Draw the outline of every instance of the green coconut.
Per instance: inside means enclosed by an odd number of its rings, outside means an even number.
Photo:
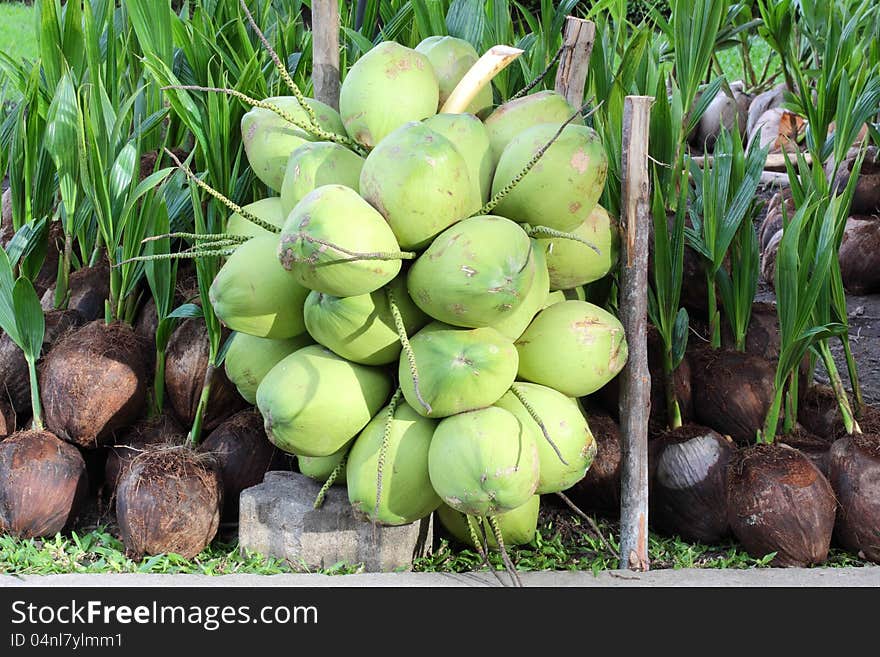
[[[267,435],[271,442],[283,451],[301,456],[329,456],[338,451],[364,427],[386,401],[391,390],[391,378],[382,370],[349,362],[321,346],[311,345],[297,351],[282,360],[264,377],[257,390],[257,406],[263,417]]]
[[[375,291],[395,278],[401,269],[401,259],[393,259],[400,251],[394,235],[380,214],[350,188],[340,185],[324,185],[307,194],[289,215],[281,232],[278,256],[282,265],[298,283],[310,289],[336,296],[355,296]],[[353,256],[334,247],[339,247],[352,253],[366,253],[387,254],[388,260],[372,259],[351,260]]]
[[[584,301],[567,300],[550,306],[539,312],[529,327],[515,343],[519,356],[518,378],[551,387],[571,397],[581,397],[597,391],[617,375],[626,363],[628,352],[623,326],[616,317],[599,307]]]
[[[277,235],[268,234],[263,236],[254,237],[236,248],[216,276],[210,288],[210,300],[217,317],[231,330],[259,337],[278,339],[289,338],[302,334],[305,330],[302,307],[309,290],[298,283],[286,272],[279,262],[277,254],[279,239]]]
[[[341,85],[339,103],[341,117],[349,136],[368,148],[373,148],[391,133],[407,122],[421,120],[435,114],[438,108],[439,86],[436,74],[428,58],[423,54],[394,42],[387,41],[379,44],[367,52],[352,66]]]
[[[544,307],[549,291],[549,278],[544,251],[533,242],[533,254],[535,265],[535,277],[531,287],[524,297],[522,303],[498,322],[491,326],[505,336],[514,341],[519,338],[529,325],[536,314]]]
[[[385,434],[388,407],[382,408],[356,439],[350,453],[346,469],[349,499],[356,514],[384,525],[398,526],[414,522],[428,515],[442,503],[431,485],[428,470],[428,455],[436,421],[419,415],[403,401],[396,409],[391,425],[383,462],[379,506],[376,510],[377,489],[379,474],[379,456]]]
[[[304,475],[324,484],[349,452],[353,439],[343,445],[338,451],[328,456],[314,457],[300,455],[296,457],[299,471]],[[334,485],[339,485],[346,484],[346,468],[342,467],[334,481]]]
[[[559,126],[570,118],[576,111],[561,94],[554,91],[540,91],[505,103],[497,108],[486,118],[485,123],[490,138],[493,162],[497,163],[509,142],[515,137],[530,128],[540,124],[551,123]],[[576,125],[583,125],[583,120],[579,117],[571,122]]]
[[[467,72],[479,60],[479,55],[475,49],[469,42],[459,38],[448,36],[430,36],[422,41],[416,46],[415,50],[425,55],[433,66],[439,82],[439,95],[438,110],[446,101],[452,92]],[[465,111],[470,114],[478,114],[491,108],[493,104],[493,94],[491,84],[482,88]]]
[[[538,242],[545,251],[551,290],[564,290],[574,288],[600,279],[607,275],[617,263],[620,239],[618,223],[602,206],[596,205],[585,221],[571,232],[595,245],[599,249],[599,253],[582,243],[564,238],[539,238]]]
[[[302,145],[293,152],[288,160],[280,193],[281,206],[283,213],[281,225],[287,216],[304,197],[318,187],[329,184],[337,184],[346,186],[358,191],[360,173],[364,159],[344,146],[331,142],[310,142]]]
[[[311,337],[307,334],[285,339],[262,338],[237,332],[231,337],[224,361],[226,376],[236,387],[240,395],[250,404],[256,404],[256,391],[263,378],[281,360],[299,349],[312,343]]]
[[[414,335],[410,340],[418,372],[419,393],[431,408],[429,412],[419,401],[406,353],[402,353],[399,361],[398,376],[405,399],[419,413],[428,417],[440,418],[491,405],[501,397],[515,380],[517,368],[517,353],[511,341],[493,328],[461,329],[438,322],[433,322]]]
[[[365,365],[383,365],[395,362],[400,355],[401,345],[389,304],[385,287],[368,294],[349,297],[338,297],[314,291],[310,293],[305,302],[304,313],[306,328],[315,340],[344,358]],[[412,301],[407,293],[404,279],[399,277],[390,283],[395,302],[400,312],[407,335],[411,335],[431,321]]]
[[[459,414],[443,419],[437,426],[431,442],[428,459],[430,479],[433,487],[444,503],[460,512],[481,517],[503,513],[514,509],[528,502],[535,492],[539,483],[540,466],[536,434],[530,425],[522,423],[515,415],[501,408],[490,407]]]
[[[471,114],[438,114],[424,121],[426,126],[445,137],[452,143],[462,156],[467,166],[470,179],[482,204],[488,202],[494,170],[494,164],[487,130],[481,121]]]
[[[560,302],[568,300],[573,300],[586,301],[586,290],[581,286],[564,290],[556,290],[551,292],[547,295],[546,299],[541,308],[545,308]]]
[[[505,218],[490,215],[472,217],[456,223],[441,233],[415,262],[408,273],[407,284],[409,292],[414,301],[425,313],[438,320],[452,325],[474,328],[493,325],[505,319],[520,306],[530,290],[535,278],[535,262],[531,240],[517,224]]]
[[[243,115],[241,121],[241,134],[249,165],[257,177],[273,190],[280,191],[288,159],[293,152],[304,143],[317,140],[316,136],[289,122],[271,110],[255,107]],[[306,102],[314,111],[319,127],[328,132],[344,136],[345,128],[339,115],[334,109],[319,101],[307,97]],[[295,97],[291,96],[267,97],[266,102],[271,103],[295,119],[308,125],[309,117]]]
[[[269,197],[241,207],[247,212],[268,223],[278,227],[279,232],[288,213],[284,211],[280,197]],[[238,213],[234,213],[228,218],[225,232],[230,234],[249,237],[262,236],[274,234],[244,218]]]
[[[533,495],[527,502],[519,507],[495,516],[505,546],[529,544],[534,538],[536,533],[540,506],[540,495]],[[468,523],[478,538],[482,540],[482,532],[476,518],[467,516],[445,504],[441,504],[436,511],[440,521],[453,537],[463,544],[475,547]],[[492,550],[499,549],[491,526],[487,520],[483,519],[487,545]]]
[[[546,494],[564,491],[582,479],[593,461],[597,450],[596,443],[578,401],[546,386],[528,383],[516,383],[513,388],[521,395],[540,419],[565,462],[558,455],[526,408],[512,391],[505,394],[495,405],[511,412],[523,423],[531,424],[541,437],[537,442],[540,461],[540,478],[537,493]]]
[[[529,172],[494,209],[496,213],[522,223],[545,226],[562,231],[572,231],[585,222],[596,205],[603,190],[607,174],[608,163],[604,148],[597,133],[589,127],[569,124]],[[518,135],[506,147],[495,171],[492,187],[493,196],[508,185],[524,168],[534,155],[550,141],[558,130],[558,124],[542,124],[533,127]]]
[[[438,234],[452,224],[476,212],[482,205],[469,176],[467,163],[451,141],[422,123],[407,123],[388,136],[366,158],[360,177],[360,194],[384,217],[403,249],[422,249]]]

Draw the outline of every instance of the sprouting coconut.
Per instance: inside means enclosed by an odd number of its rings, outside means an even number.
[[[869,145],[866,150],[858,179],[855,187],[850,211],[857,215],[872,215],[880,212],[880,148],[874,145]],[[847,154],[838,171],[836,179],[832,183],[832,189],[841,192],[846,186],[852,174],[852,170],[860,151],[860,147],[853,147]],[[832,172],[833,158],[829,158],[826,164],[826,173],[830,176]]]
[[[607,275],[617,263],[620,239],[618,222],[601,205],[596,205],[583,223],[570,232],[596,245],[598,253],[581,242],[562,238],[549,238],[537,237],[538,244],[545,250],[551,290],[565,290],[574,288],[599,279]]]
[[[835,517],[836,498],[829,482],[810,461],[797,450],[781,445],[761,445],[746,448],[735,454],[728,467],[728,519],[734,535],[753,558],[761,558],[775,551],[774,566],[805,566],[822,563],[827,559]]]
[[[620,511],[620,482],[621,452],[620,431],[618,425],[611,416],[591,411],[588,415],[589,425],[597,446],[597,452],[592,464],[583,478],[565,493],[574,500],[580,508],[594,510],[607,515],[616,516]]]
[[[759,301],[752,304],[751,312],[745,345],[745,353],[772,361],[778,359],[780,347],[780,339],[778,318],[775,305],[770,302]],[[726,323],[722,325],[722,345],[734,347],[735,340],[729,327]]]
[[[231,339],[224,361],[226,377],[236,388],[243,399],[252,405],[256,403],[256,392],[259,384],[268,372],[281,360],[295,351],[312,343],[311,335],[305,334],[291,338],[281,339],[260,338],[243,333],[235,333]]]
[[[134,558],[150,555],[173,553],[188,559],[194,558],[213,540],[219,526],[223,495],[222,485],[213,457],[195,452],[187,447],[161,447],[145,451],[134,459],[127,473],[121,477],[117,490],[116,513],[120,531],[127,555]]]
[[[264,378],[257,390],[257,405],[263,417],[267,435],[272,443],[284,451],[301,456],[327,456],[337,451],[366,425],[388,398],[391,388],[389,376],[381,370],[349,362],[321,346],[311,345],[295,352],[278,363]]]
[[[514,341],[519,338],[529,325],[536,314],[546,306],[550,295],[549,288],[549,274],[546,264],[546,258],[543,248],[537,248],[536,240],[532,240],[532,245],[535,273],[532,284],[519,305],[508,313],[499,321],[490,325],[504,336]],[[558,300],[565,300],[564,296]]]
[[[283,215],[281,225],[286,217],[306,195],[322,185],[339,184],[358,191],[360,174],[364,162],[363,158],[341,145],[331,142],[308,142],[297,148],[291,155],[287,163],[281,190],[281,207]]]
[[[838,400],[832,388],[825,385],[814,384],[803,392],[798,401],[798,421],[806,430],[830,443],[844,436],[847,432],[840,411]],[[875,427],[880,429],[880,409],[872,406],[864,406],[858,419],[862,430],[867,433],[873,433]]]
[[[732,440],[708,428],[695,425],[685,425],[665,434],[653,442],[651,452],[654,477],[651,492],[652,507],[651,512],[652,522],[665,532],[676,534],[689,541],[716,544],[730,532],[727,514],[727,466],[735,450]]]
[[[243,210],[272,225],[277,226],[280,232],[287,214],[284,209],[284,205],[280,197],[273,196],[242,206]],[[225,233],[233,235],[252,237],[270,235],[269,231],[246,219],[240,214],[236,212],[228,217]]]
[[[492,516],[515,509],[528,502],[535,492],[539,483],[540,469],[537,441],[542,439],[530,426],[522,423],[510,412],[497,407],[489,407],[445,418],[438,425],[431,441],[428,458],[429,473],[433,488],[446,504],[460,512],[481,517]]]
[[[105,317],[105,302],[109,297],[109,268],[105,263],[91,267],[85,267],[72,272],[69,279],[69,289],[70,295],[67,306],[68,310],[76,310],[82,317],[84,321],[92,321]],[[41,305],[44,311],[48,312],[54,310],[55,294],[55,287],[53,286],[46,290],[41,299]]]
[[[182,445],[185,440],[186,431],[171,414],[164,413],[143,420],[134,425],[128,432],[124,439],[120,439],[117,443],[109,446],[104,468],[105,489],[110,495],[114,494],[122,477],[127,473],[134,459],[149,447]]]
[[[561,94],[554,91],[542,91],[509,101],[496,109],[484,121],[489,134],[494,162],[498,163],[505,148],[517,136],[536,125],[549,123],[558,126],[569,119],[576,111]],[[578,117],[571,122],[576,125],[583,125],[582,119]]]
[[[482,204],[488,201],[495,165],[492,156],[488,133],[484,124],[471,114],[451,114],[446,113],[433,116],[422,123],[449,140],[464,158],[470,179]]]
[[[241,134],[248,161],[255,175],[264,183],[276,192],[281,190],[287,162],[292,152],[304,143],[316,140],[320,138],[290,122],[272,110],[254,107],[241,117]],[[319,128],[330,133],[345,136],[345,128],[338,113],[330,107],[314,99],[307,98],[306,102],[314,111]],[[266,102],[275,106],[297,121],[308,125],[309,116],[294,96],[280,96],[265,99]]]
[[[223,517],[237,520],[240,493],[245,489],[261,483],[266,472],[270,470],[276,449],[268,440],[264,431],[262,417],[251,408],[237,413],[217,426],[198,447],[200,452],[211,454],[215,458],[223,488]]]
[[[880,291],[880,235],[880,215],[854,217],[847,219],[838,255],[842,278],[846,290],[852,294],[859,295],[873,294]]]
[[[518,378],[552,387],[568,396],[581,397],[595,392],[617,375],[626,363],[628,351],[623,327],[617,318],[595,305],[580,301],[563,301],[540,311],[529,327],[515,343],[519,358]]]
[[[146,346],[128,324],[118,322],[107,324],[99,320],[90,323],[71,333],[55,344],[44,360],[40,375],[40,385],[46,427],[58,437],[86,448],[92,448],[106,443],[113,438],[114,432],[132,425],[143,413],[146,403],[146,382],[148,374],[145,360]]]
[[[416,51],[425,55],[430,62],[437,76],[439,84],[439,92],[438,109],[445,103],[452,91],[479,58],[477,51],[469,42],[459,38],[448,36],[430,36],[423,40],[415,47]],[[475,115],[491,108],[493,104],[493,95],[491,85],[484,86],[467,108],[466,113]]]
[[[339,297],[312,291],[307,298],[304,307],[306,326],[311,336],[318,342],[343,358],[365,365],[383,365],[396,362],[402,349],[386,288],[381,288],[371,293],[347,297]],[[411,300],[406,290],[405,277],[399,276],[390,283],[391,292],[407,335],[411,335],[426,325],[430,320]]]
[[[277,235],[266,235],[252,238],[238,247],[219,271],[210,288],[210,300],[217,316],[229,329],[259,337],[278,339],[294,337],[305,332],[305,326],[302,314],[302,306],[309,290],[298,283],[288,274],[279,262],[277,254],[279,239]]]
[[[522,223],[545,226],[562,231],[572,231],[585,222],[596,205],[604,187],[608,168],[607,156],[598,134],[588,126],[568,125],[529,172],[496,206],[495,213]],[[512,139],[502,154],[493,177],[492,194],[497,194],[511,184],[529,162],[557,133],[560,124],[550,123],[538,125],[523,132]]]
[[[825,477],[829,476],[830,449],[832,445],[832,440],[815,434],[798,424],[785,435],[777,436],[777,442],[796,449],[810,460]]]
[[[407,122],[425,119],[437,113],[439,97],[439,85],[436,73],[428,58],[421,53],[391,41],[386,41],[376,46],[363,55],[349,70],[340,89],[339,106],[342,119],[349,136],[367,148],[374,148],[388,135]]]
[[[328,456],[315,457],[301,456],[296,457],[297,462],[300,473],[324,484],[336,472],[333,483],[337,485],[346,485],[346,471],[345,464],[354,439],[344,444],[342,448]]]
[[[505,545],[524,545],[529,543],[535,538],[540,506],[540,495],[534,495],[524,505],[495,516]],[[484,531],[489,549],[498,550],[498,545],[488,521],[483,520],[483,529],[478,525],[479,521],[460,512],[445,504],[441,504],[437,511],[437,515],[444,528],[460,543],[474,547],[473,536],[481,540]]]
[[[23,539],[44,536],[53,536],[75,519],[88,488],[85,462],[75,446],[60,440],[47,430],[20,431],[0,442],[0,516],[0,534],[7,534]]]
[[[407,274],[407,286],[412,299],[425,313],[438,320],[452,325],[473,328],[490,326],[501,322],[522,303],[534,282],[535,272],[534,258],[531,240],[517,224],[505,218],[494,216],[475,216],[457,223],[441,233],[415,262]]]
[[[496,402],[510,387],[516,376],[518,359],[516,350],[511,341],[492,328],[460,329],[438,322],[433,322],[414,335],[410,341],[417,372],[413,372],[407,353],[401,353],[397,375],[407,403],[419,413],[428,417],[440,418],[488,406]]]
[[[564,491],[583,478],[592,463],[596,453],[596,444],[579,402],[549,387],[527,383],[517,383],[494,405],[511,412],[524,424],[530,425],[539,436],[538,445],[540,464],[540,475],[537,493],[546,494]],[[543,427],[536,422],[537,417]]]
[[[721,89],[708,105],[696,128],[689,137],[689,143],[696,148],[709,152],[713,150],[715,142],[723,129],[731,132],[736,130],[741,135],[745,135],[747,130],[748,110],[752,98],[744,92],[744,83],[740,81],[734,81],[729,86],[732,96],[727,94],[727,90]]]
[[[373,292],[395,278],[401,269],[401,255],[395,236],[381,215],[352,189],[341,185],[324,185],[307,194],[289,215],[282,230],[278,254],[282,266],[297,283],[309,289],[337,296],[353,296]]]
[[[778,251],[783,235],[783,230],[780,229],[770,237],[761,255],[760,269],[762,279],[771,287],[775,285],[776,260]]]
[[[758,235],[761,251],[765,250],[773,236],[784,228],[784,222],[786,218],[790,220],[794,215],[796,211],[790,188],[778,192],[768,201],[765,217],[761,225]]]
[[[781,107],[785,101],[784,95],[788,90],[785,83],[779,85],[754,97],[749,104],[746,128],[746,134],[751,135],[763,114],[769,110],[776,108]]]
[[[422,123],[407,123],[385,138],[367,157],[362,170],[359,186],[361,195],[384,217],[403,249],[423,249],[438,234],[452,224],[476,212],[482,205],[475,192],[476,187],[470,178],[468,164],[451,141]]]
[[[829,478],[839,503],[835,533],[839,542],[847,549],[872,562],[880,563],[880,437],[876,434],[862,434],[842,437],[835,442],[830,450]]]
[[[394,400],[391,405],[381,409],[355,440],[348,457],[346,476],[349,499],[356,515],[380,524],[396,526],[414,522],[428,515],[440,505],[440,499],[432,487],[428,469],[428,454],[437,422],[416,413],[408,404]]]

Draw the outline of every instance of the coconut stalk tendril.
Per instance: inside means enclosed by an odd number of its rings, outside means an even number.
[[[485,528],[480,518],[465,514],[465,522],[472,542],[485,567],[489,570],[502,586],[506,586],[504,582],[490,563],[488,556],[488,543]],[[480,528],[480,537],[475,527],[475,522]]]
[[[503,562],[507,571],[510,576],[513,583],[514,587],[523,587],[522,582],[506,549],[505,544],[501,530],[495,515],[488,515],[486,519],[491,528],[496,541],[499,547]]]
[[[335,259],[323,264],[334,264],[342,262],[348,262],[368,260],[381,260],[385,261],[414,259],[419,255],[414,252],[358,252],[349,250],[326,240],[309,235],[303,232],[291,233],[298,238],[310,243],[318,244],[324,247],[338,251],[350,257],[346,258]],[[316,264],[324,250],[320,250],[303,259],[298,259],[291,253],[290,257],[292,262],[299,262],[307,264]]]
[[[467,72],[451,93],[441,108],[439,113],[457,114],[466,112],[468,107],[480,91],[499,73],[522,54],[525,50],[502,45],[496,45],[489,49]]]
[[[511,100],[515,100],[527,94],[539,84],[544,79],[551,69],[558,61],[565,49],[565,44],[559,48],[543,71],[538,74],[533,80],[510,98],[508,102]]]
[[[532,405],[528,401],[523,393],[515,385],[510,388],[511,392],[525,409],[540,429],[544,437],[551,447],[559,459],[564,465],[568,465],[561,452],[550,436],[546,426]]]
[[[522,224],[523,230],[531,237],[546,237],[562,239],[566,239],[578,242],[593,250],[598,255],[602,255],[600,249],[593,243],[573,233],[561,231],[545,226],[532,226],[528,224]]]
[[[418,401],[429,415],[432,413],[432,407],[423,397],[419,385],[419,379],[415,356],[407,336],[405,325],[399,309],[394,299],[394,295],[390,285],[385,288],[389,306],[403,351],[407,358],[413,383],[415,393]]]
[[[313,504],[313,509],[319,509],[323,504],[327,493],[345,469],[348,459],[348,451],[346,453],[330,474],[325,482],[319,491]]]
[[[377,522],[378,513],[380,508],[385,460],[391,436],[392,426],[396,409],[402,395],[402,389],[398,387],[391,399],[388,406],[383,436],[378,456],[377,465],[376,499],[373,512],[373,523]]]

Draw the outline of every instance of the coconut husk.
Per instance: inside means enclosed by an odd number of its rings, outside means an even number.
[[[836,504],[833,490],[828,481],[810,460],[797,450],[780,444],[766,445],[749,446],[735,454],[728,467],[728,517],[733,533],[750,555],[758,559],[775,552],[773,565],[801,567],[823,563],[827,558],[834,524]]]
[[[829,478],[839,503],[835,528],[835,538],[842,546],[863,558],[880,564],[880,434],[863,434],[842,437],[833,443],[829,453]]]
[[[757,124],[762,115],[769,110],[780,107],[784,102],[784,95],[787,90],[787,86],[783,83],[773,88],[754,97],[749,104],[746,128],[746,134],[751,135],[754,131]]]
[[[652,505],[650,516],[654,525],[663,532],[678,535],[686,540],[715,545],[730,532],[727,517],[727,465],[735,450],[732,440],[706,427],[695,425],[684,425],[651,442],[649,470],[653,472],[650,498]]]
[[[70,297],[66,308],[78,311],[86,322],[99,319],[105,317],[105,303],[109,296],[109,282],[110,272],[109,267],[105,262],[93,267],[86,267],[71,273],[69,283]],[[46,312],[50,311],[54,308],[55,296],[55,286],[53,285],[46,290],[41,299],[41,305]]]
[[[55,284],[60,261],[65,241],[63,227],[61,221],[52,221],[49,226],[47,246],[46,254],[40,270],[33,283],[36,292],[38,296],[42,296],[48,288]]]
[[[52,536],[74,521],[88,489],[86,466],[80,453],[75,447],[60,440],[49,431],[24,431],[15,434],[0,442],[0,503],[0,532],[22,538]]]
[[[133,426],[124,438],[117,443],[109,446],[104,471],[105,484],[104,490],[112,495],[116,491],[119,481],[128,471],[134,459],[149,447],[167,447],[180,446],[184,443],[186,431],[170,414],[163,414],[142,420]]]
[[[880,212],[880,148],[872,145],[867,147],[866,152],[854,193],[850,211],[856,215],[868,215]],[[840,167],[837,175],[832,184],[832,189],[838,192],[842,191],[848,183],[852,173],[852,169],[858,156],[860,148],[856,147],[850,149]],[[829,159],[826,165],[826,174],[829,178],[832,173],[833,159]]]
[[[165,379],[166,397],[176,415],[184,426],[190,426],[194,420],[202,390],[209,359],[209,348],[207,328],[202,319],[186,319],[172,334],[166,352]],[[203,421],[203,428],[207,431],[213,430],[224,420],[245,406],[244,401],[226,375],[224,368],[217,368],[214,372],[208,402]]]
[[[814,384],[804,391],[798,402],[798,421],[807,430],[830,444],[847,434],[835,393],[828,385]],[[880,432],[880,409],[872,406],[865,406],[858,420],[859,425],[863,432],[870,433]],[[850,395],[850,404],[854,409],[854,401]]]
[[[871,294],[880,291],[880,216],[853,216],[847,219],[838,255],[843,283],[846,290],[852,294],[859,295]]]
[[[620,473],[621,455],[620,430],[613,418],[603,413],[588,411],[587,416],[589,426],[597,445],[597,452],[592,464],[583,478],[565,493],[581,508],[614,517],[619,516],[620,506]]]
[[[779,153],[786,152],[793,153],[799,150],[798,140],[804,133],[806,124],[803,118],[792,112],[781,107],[775,107],[764,112],[757,120],[749,135],[749,144],[757,141],[762,148],[769,148],[769,153]]]
[[[149,345],[155,345],[155,341],[158,324],[158,315],[154,299],[150,296],[142,306],[136,317],[133,325],[136,333],[144,339]]]
[[[46,426],[61,438],[87,448],[93,448],[111,441],[115,432],[129,427],[139,419],[145,408],[147,371],[144,358],[145,346],[129,325],[118,322],[109,325],[100,320],[86,325],[64,338],[53,347],[44,360],[40,375],[40,381]]]
[[[736,81],[729,84],[732,96],[728,95],[725,89],[720,90],[711,102],[700,120],[696,128],[689,137],[689,143],[695,148],[709,152],[714,149],[714,145],[723,128],[729,131],[737,130],[741,135],[746,133],[748,108],[752,98],[744,92],[744,82]]]
[[[796,211],[790,187],[775,193],[768,202],[766,215],[761,225],[758,236],[761,253],[766,249],[774,235],[784,227],[784,216],[790,220],[794,215]]]
[[[222,497],[222,486],[212,456],[197,453],[186,447],[149,448],[134,459],[128,471],[120,478],[116,499],[116,513],[122,540],[128,556],[137,559],[145,555],[176,553],[187,559],[195,558],[213,539],[219,526]]]
[[[771,287],[775,286],[775,280],[776,262],[778,251],[783,235],[783,230],[778,230],[769,240],[766,247],[762,253],[760,265],[762,279]]]
[[[755,302],[752,307],[749,325],[746,337],[745,352],[752,355],[769,360],[775,360],[779,357],[780,342],[777,311],[773,303],[767,302]],[[728,322],[722,320],[722,345],[731,349],[735,348],[735,341]]]
[[[0,399],[0,440],[15,433],[17,416],[13,408],[7,402]]]
[[[811,432],[801,425],[796,425],[789,434],[777,437],[777,442],[796,449],[811,461],[824,476],[828,477],[829,467],[829,452],[832,442],[818,435]]]

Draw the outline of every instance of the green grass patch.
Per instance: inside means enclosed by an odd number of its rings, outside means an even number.
[[[0,51],[4,52],[17,61],[22,58],[36,59],[38,47],[34,22],[34,7],[16,2],[2,2],[0,6]]]
[[[766,68],[768,77],[776,75],[781,73],[780,61],[778,56],[763,39],[753,38],[750,42],[749,55],[753,69],[760,79]],[[732,47],[716,53],[716,58],[728,82],[745,79],[744,64],[741,47]]]

